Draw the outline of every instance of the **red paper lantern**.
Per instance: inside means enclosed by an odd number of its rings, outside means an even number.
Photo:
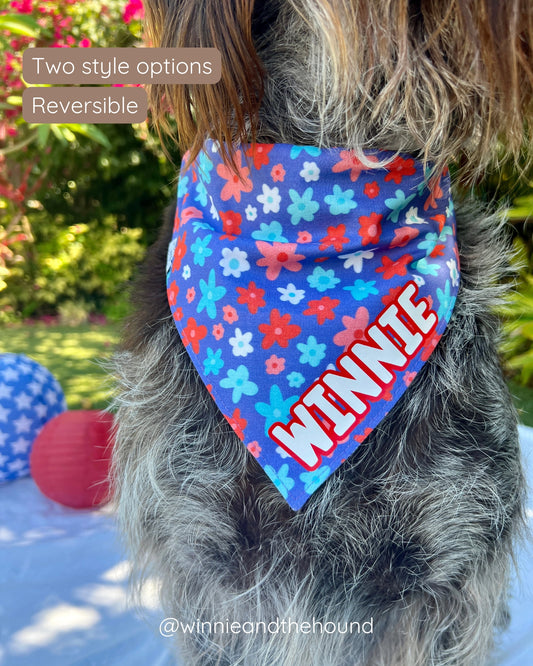
[[[51,419],[43,428],[34,443],[30,458],[30,468],[32,477],[45,496],[64,505],[75,508],[89,508],[107,502],[109,491],[108,474],[111,460],[113,415],[106,412],[90,410],[67,411]]]

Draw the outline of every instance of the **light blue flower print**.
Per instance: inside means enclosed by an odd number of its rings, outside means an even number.
[[[193,231],[196,233],[199,230],[215,231],[215,230],[211,224],[202,221],[196,220],[195,219],[192,223],[193,227]]]
[[[315,470],[308,472],[302,472],[299,476],[300,481],[305,484],[304,489],[305,492],[310,495],[327,479],[330,474],[330,467],[327,465],[323,465]]]
[[[448,219],[454,215],[454,206],[453,199],[450,198],[448,202],[448,206],[446,208],[446,213]]]
[[[198,201],[204,208],[207,204],[207,196],[208,196],[206,188],[202,181],[198,181],[196,185],[196,191],[197,195],[194,199],[194,201]]]
[[[214,351],[209,347],[207,350],[207,358],[203,362],[204,367],[206,376],[211,373],[214,375],[218,375],[220,370],[224,365],[224,361],[221,357],[222,353],[222,348]]]
[[[440,270],[440,264],[429,263],[427,257],[425,257],[412,263],[410,266],[412,270],[420,272],[424,275],[428,275],[437,276]]]
[[[271,465],[265,465],[264,470],[284,498],[287,499],[288,495],[288,491],[294,487],[295,482],[292,478],[288,476],[289,471],[289,467],[287,463],[284,463],[277,473]]]
[[[232,401],[235,405],[239,402],[243,394],[249,396],[257,395],[258,389],[258,385],[249,380],[249,372],[247,367],[240,364],[236,370],[229,369],[225,378],[220,381],[220,387],[228,389],[232,389]]]
[[[399,215],[402,210],[406,208],[409,203],[416,197],[416,193],[411,194],[410,196],[406,198],[405,193],[399,189],[395,191],[395,198],[389,198],[385,200],[385,205],[393,211],[389,215],[387,219],[390,219],[394,223],[398,222]]]
[[[255,411],[265,418],[265,435],[268,436],[268,432],[271,426],[278,422],[287,423],[290,419],[290,408],[298,399],[297,395],[291,396],[284,400],[280,389],[277,384],[271,386],[269,397],[270,403],[260,402],[255,403]]]
[[[439,320],[443,318],[448,320],[454,306],[456,299],[455,295],[452,296],[450,292],[450,280],[446,280],[444,291],[439,288],[436,289],[436,293],[439,301],[439,308],[437,314]]]
[[[226,293],[226,288],[222,286],[216,286],[215,270],[212,268],[209,274],[207,284],[204,279],[200,279],[199,284],[202,295],[197,307],[197,313],[201,312],[205,309],[207,314],[211,319],[215,319],[217,310],[216,309],[216,302],[222,298],[223,298]]]
[[[378,288],[375,288],[376,281],[369,281],[367,282],[361,279],[357,279],[352,286],[346,286],[342,289],[349,291],[354,299],[354,300],[359,301],[366,299],[370,295],[378,295],[379,293]]]
[[[298,361],[303,364],[308,364],[313,367],[317,367],[322,359],[325,357],[326,344],[322,343],[318,343],[315,336],[310,335],[307,339],[307,343],[297,343],[297,349],[302,353]]]
[[[314,288],[321,293],[329,289],[333,289],[340,281],[340,279],[335,277],[335,273],[333,269],[325,270],[319,266],[314,268],[313,273],[307,277],[307,281],[312,288]]]
[[[305,379],[303,375],[299,372],[294,371],[287,375],[287,379],[291,388],[298,388],[304,383]]]
[[[354,190],[350,189],[343,191],[337,183],[333,188],[333,193],[324,197],[324,201],[329,207],[330,214],[334,215],[345,214],[349,213],[353,209],[357,207],[357,203],[353,200]]]
[[[291,224],[296,225],[303,219],[308,222],[311,222],[314,218],[314,214],[319,210],[319,203],[312,200],[313,192],[313,187],[308,187],[301,196],[300,196],[296,190],[292,189],[289,190],[289,195],[293,203],[287,207],[287,211],[291,216]]]
[[[270,242],[288,242],[288,239],[282,235],[283,229],[281,225],[278,221],[273,221],[269,224],[263,223],[260,224],[260,229],[253,232],[251,237],[256,240],[260,240]]]
[[[313,157],[318,157],[321,153],[321,149],[317,147],[313,146],[300,146],[292,145],[290,153],[290,159],[294,159],[298,157],[303,150],[308,154]]]
[[[209,234],[202,239],[202,238],[197,237],[191,247],[194,257],[193,264],[203,267],[205,263],[205,259],[211,256],[213,251],[208,245],[213,235]]]
[[[188,186],[189,178],[190,177],[186,176],[184,177],[180,177],[178,181],[177,196],[179,198],[183,197],[186,193],[188,190]]]
[[[198,163],[198,169],[199,175],[204,182],[209,184],[211,181],[211,172],[213,168],[213,163],[205,152],[201,151],[199,154]]]
[[[440,239],[438,233],[425,233],[425,239],[417,244],[418,248],[425,251],[428,257],[433,251],[438,243]]]

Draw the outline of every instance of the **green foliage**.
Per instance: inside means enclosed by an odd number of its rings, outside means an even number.
[[[5,51],[5,63],[0,65],[0,77],[4,84],[0,91],[0,300],[0,322],[62,311],[66,319],[77,320],[86,312],[108,312],[114,317],[126,310],[124,287],[142,256],[145,247],[153,241],[161,222],[162,211],[174,194],[175,166],[166,158],[157,140],[149,133],[147,123],[133,125],[113,124],[92,125],[81,123],[29,125],[22,119],[22,51],[30,46],[133,46],[140,38],[142,4],[133,0],[86,1],[66,0],[16,0],[9,3],[10,10],[3,10],[0,0],[0,45]]]
[[[507,319],[504,328],[506,339],[503,346],[503,351],[507,366],[515,375],[515,380],[524,386],[528,385],[533,386],[533,275],[525,275],[520,290],[516,291],[510,295],[507,305],[502,309],[502,313]]]
[[[117,228],[114,216],[108,215],[105,219],[65,227],[62,216],[51,217],[41,213],[41,218],[36,225],[36,240],[33,246],[32,262],[21,262],[13,268],[9,281],[9,290],[0,293],[0,310],[20,312],[24,317],[39,314],[56,312],[58,308],[72,302],[83,302],[86,311],[101,311],[105,302],[124,290],[124,285],[130,278],[135,266],[142,258],[145,250],[140,242],[142,229]]]

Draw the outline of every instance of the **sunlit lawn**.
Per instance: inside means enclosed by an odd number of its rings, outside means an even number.
[[[42,323],[29,326],[13,326],[0,329],[0,351],[26,354],[48,368],[59,380],[66,394],[68,407],[72,409],[100,409],[106,407],[109,403],[111,392],[111,384],[105,370],[99,363],[111,354],[119,339],[120,327],[117,323],[104,325],[86,324],[74,327],[66,326],[47,326]],[[533,426],[533,390],[525,388],[511,382],[510,387],[520,414],[521,421],[527,425]]]
[[[108,406],[111,392],[110,380],[105,371],[99,364],[103,359],[111,354],[119,338],[120,327],[116,324],[97,325],[93,324],[84,324],[76,327],[64,326],[47,326],[43,324],[4,327],[0,329],[0,351],[25,354],[49,369],[59,381],[66,395],[68,407],[72,409],[101,409]]]

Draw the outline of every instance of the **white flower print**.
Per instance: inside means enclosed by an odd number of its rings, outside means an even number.
[[[257,196],[257,201],[263,204],[263,211],[265,214],[271,212],[278,213],[280,209],[281,196],[279,194],[279,188],[277,187],[270,188],[267,184],[263,184],[262,187],[263,194]]]
[[[254,221],[257,217],[257,208],[252,206],[251,205],[249,203],[245,210],[246,217],[248,221]]]
[[[422,218],[418,217],[418,207],[411,207],[406,213],[405,222],[410,225],[415,224],[427,224],[428,222]]]
[[[452,258],[446,262],[447,267],[448,266],[453,287],[457,287],[459,284],[459,273],[455,259]]]
[[[289,283],[286,288],[278,287],[277,290],[282,294],[280,298],[281,301],[287,301],[293,305],[297,305],[304,298],[305,294],[305,290],[297,289],[293,283]]]
[[[311,162],[305,161],[302,169],[299,174],[305,181],[305,182],[318,181],[320,174],[320,170],[315,162]]]
[[[222,251],[223,258],[220,260],[219,264],[223,269],[223,276],[231,276],[239,278],[243,272],[250,270],[250,265],[247,259],[248,254],[237,247],[232,249],[225,247]]]
[[[339,255],[339,259],[345,259],[343,267],[346,269],[353,268],[355,273],[361,273],[363,266],[363,260],[373,258],[375,252],[368,250],[355,251],[357,252],[344,255]]]
[[[253,352],[253,348],[250,343],[252,338],[252,333],[250,332],[242,333],[241,328],[235,328],[235,336],[229,339],[229,342],[232,347],[232,352],[234,356],[239,357],[245,357],[249,354]]]

